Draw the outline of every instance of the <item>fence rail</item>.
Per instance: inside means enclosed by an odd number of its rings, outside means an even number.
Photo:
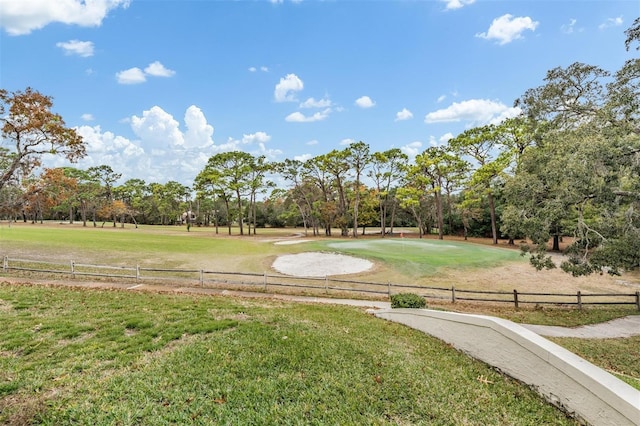
[[[575,306],[579,309],[586,305],[634,305],[640,311],[640,290],[633,293],[583,293],[579,290],[575,293],[544,293],[511,291],[469,290],[408,284],[370,282],[349,280],[326,277],[297,277],[281,275],[235,272],[211,271],[200,269],[179,269],[121,266],[97,265],[71,262],[61,263],[30,259],[16,259],[4,256],[2,267],[3,274],[27,272],[38,274],[65,275],[75,279],[83,277],[96,277],[131,280],[137,283],[144,281],[151,283],[171,281],[175,283],[187,283],[205,288],[230,289],[249,289],[263,291],[278,289],[293,289],[299,292],[312,292],[324,294],[355,295],[362,297],[368,295],[375,295],[383,297],[405,292],[412,292],[432,300],[448,300],[454,303],[458,301],[502,303],[512,304],[516,308],[524,304],[542,305],[546,304]]]

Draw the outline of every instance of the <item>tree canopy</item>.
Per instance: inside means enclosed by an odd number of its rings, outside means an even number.
[[[74,129],[67,128],[61,116],[52,112],[52,98],[41,94],[28,87],[24,92],[20,91],[10,92],[4,89],[0,89],[0,103],[1,143],[8,146],[0,146],[0,189],[10,182],[21,177],[27,178],[36,167],[40,166],[42,156],[46,154],[62,155],[70,161],[75,161],[85,156],[85,147],[82,139]]]

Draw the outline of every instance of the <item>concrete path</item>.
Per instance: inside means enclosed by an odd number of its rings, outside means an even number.
[[[571,328],[566,327],[520,324],[524,327],[542,336],[551,337],[568,337],[598,339],[613,338],[622,338],[640,335],[640,315],[632,315],[602,323]]]
[[[98,288],[116,288],[126,290],[139,291],[174,292],[194,294],[215,294],[233,297],[258,298],[305,303],[317,303],[354,306],[366,308],[385,309],[390,308],[390,303],[382,301],[328,298],[309,296],[301,296],[215,289],[209,288],[179,287],[142,284],[127,284],[106,282],[72,281],[46,281],[30,280],[12,277],[0,277],[0,281],[4,281],[12,283],[51,284],[75,287]],[[583,326],[573,328],[556,326],[521,324],[520,325],[539,335],[549,337],[569,337],[599,339],[610,338],[622,338],[640,335],[640,315],[632,315],[603,323]]]

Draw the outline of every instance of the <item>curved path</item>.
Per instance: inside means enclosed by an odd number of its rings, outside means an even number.
[[[640,315],[632,315],[602,323],[571,328],[566,327],[520,324],[524,327],[542,336],[551,337],[568,337],[598,339],[613,338],[622,338],[640,335]]]

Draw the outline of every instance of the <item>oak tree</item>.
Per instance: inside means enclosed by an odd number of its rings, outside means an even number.
[[[42,157],[48,154],[61,155],[73,162],[85,156],[85,146],[81,136],[77,134],[75,130],[67,127],[61,116],[51,111],[53,105],[51,97],[43,95],[35,90],[28,88],[24,91],[10,92],[4,89],[0,89],[0,116],[1,130],[0,145],[0,190],[9,183],[29,176],[34,169],[41,165]]]

